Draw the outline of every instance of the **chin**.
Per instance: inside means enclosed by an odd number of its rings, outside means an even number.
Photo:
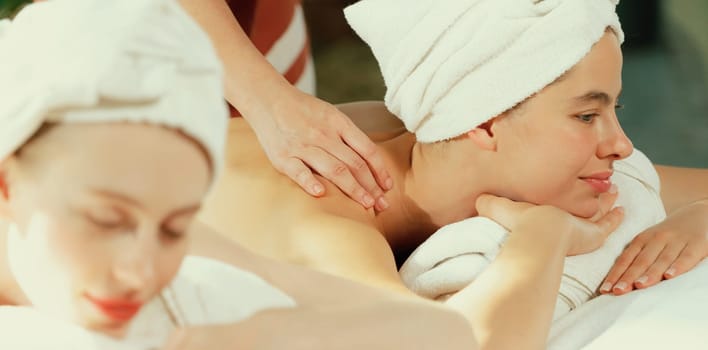
[[[112,338],[119,339],[124,338],[128,332],[130,326],[132,322],[132,320],[121,322],[117,322],[106,319],[96,312],[92,310],[91,311],[82,313],[79,312],[74,322],[81,327],[89,330]]]
[[[574,203],[560,208],[566,211],[575,216],[583,218],[590,218],[594,216],[598,212],[599,208],[598,198],[593,197],[593,198],[584,200],[574,201]]]
[[[125,338],[128,330],[128,324],[115,325],[105,324],[92,323],[90,324],[84,324],[83,327],[92,331],[103,334],[103,335],[117,339]]]

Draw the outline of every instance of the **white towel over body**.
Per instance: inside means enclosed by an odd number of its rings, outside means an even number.
[[[0,329],[13,331],[2,331],[0,338],[0,349],[27,350],[49,349],[56,350],[144,350],[161,349],[172,332],[179,326],[192,326],[235,323],[265,309],[292,307],[296,304],[291,298],[253,274],[211,259],[191,256],[186,258],[176,279],[162,294],[144,307],[132,324],[127,336],[119,341],[97,333],[92,332],[70,323],[49,317],[30,307],[20,307],[10,306],[0,307]]]
[[[592,298],[617,257],[634,237],[645,229],[658,223],[666,217],[659,193],[660,187],[658,175],[650,161],[636,149],[632,156],[624,160],[615,162],[615,172],[611,180],[618,186],[619,194],[616,204],[625,207],[625,220],[610,236],[602,247],[591,253],[566,258],[554,319],[558,318]],[[419,295],[432,299],[438,299],[455,293],[471,283],[497,255],[508,233],[502,226],[487,218],[475,217],[442,228],[415,250],[401,268],[400,274],[405,285]]]
[[[706,333],[708,326],[708,261],[705,261],[686,273],[647,289],[638,290],[621,296],[602,295],[584,304],[574,311],[553,324],[547,346],[548,350],[563,350],[582,349],[586,350],[619,349],[665,350],[678,347],[682,350],[708,350],[708,337]]]

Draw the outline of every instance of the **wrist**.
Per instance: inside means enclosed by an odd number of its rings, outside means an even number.
[[[546,256],[551,257],[565,257],[571,248],[571,241],[569,231],[563,228],[562,224],[556,225],[540,224],[530,222],[528,223],[522,223],[512,230],[506,245],[510,243],[515,244],[529,254]]]
[[[567,218],[567,214],[551,207],[537,207],[536,210],[529,211],[525,217],[517,223],[516,227],[512,229],[512,235],[520,236],[520,240],[524,240],[529,245],[545,251],[545,253],[557,252],[565,256],[572,246],[572,236],[569,232],[573,229],[572,224]]]
[[[272,118],[291,112],[284,106],[291,105],[291,101],[297,101],[299,91],[280,75],[276,79],[264,79],[255,83],[247,88],[248,93],[243,93],[246,89],[243,89],[240,95],[229,100],[234,106],[251,125],[267,122],[273,122]]]

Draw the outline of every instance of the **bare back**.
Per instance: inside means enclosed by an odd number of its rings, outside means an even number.
[[[395,290],[406,290],[399,280],[392,251],[386,239],[376,225],[373,211],[368,211],[347,197],[332,184],[322,178],[327,194],[322,198],[316,199],[307,194],[294,182],[274,169],[248,124],[241,117],[230,121],[225,170],[207,201],[200,215],[201,220],[227,237],[260,254],[279,260],[306,266],[322,271]],[[383,140],[401,134],[400,123],[379,104],[364,103],[345,106],[340,108],[376,140]]]

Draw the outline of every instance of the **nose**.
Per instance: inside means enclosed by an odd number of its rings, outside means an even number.
[[[113,267],[113,277],[123,291],[128,292],[136,291],[144,289],[154,282],[156,276],[155,261],[157,254],[155,250],[155,244],[144,239],[136,238],[136,243],[119,255]]]
[[[602,138],[598,148],[598,152],[597,156],[601,159],[610,158],[614,160],[624,159],[632,154],[634,148],[632,143],[624,132],[615,114],[610,122],[606,124],[602,131]]]

